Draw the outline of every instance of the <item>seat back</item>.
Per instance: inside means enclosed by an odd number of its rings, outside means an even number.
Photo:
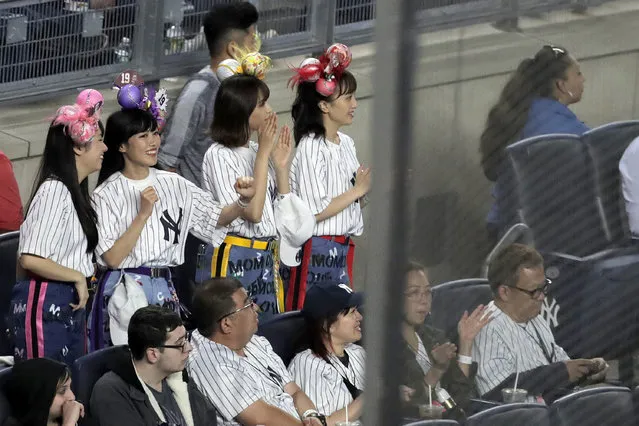
[[[459,426],[459,422],[452,420],[423,420],[419,421],[406,424],[404,425],[407,426]]]
[[[19,231],[0,234],[0,355],[13,355],[13,345],[9,336],[8,327],[6,322],[6,318],[9,312],[12,292],[16,279],[17,254],[19,241]]]
[[[105,374],[109,371],[109,366],[116,360],[123,356],[125,352],[128,353],[128,349],[124,346],[113,346],[115,347],[104,348],[86,355],[75,360],[72,367],[72,389],[75,394],[77,400],[84,404],[85,410],[85,418],[89,418],[90,414],[90,400],[93,388],[97,381]]]
[[[514,197],[519,203],[519,215],[523,222],[529,226],[533,232],[536,248],[542,251],[557,251],[579,256],[585,256],[605,249],[609,245],[604,223],[597,201],[593,168],[586,146],[579,137],[572,135],[545,135],[524,140],[508,147],[506,151],[513,175],[510,188],[506,188],[506,197]]]
[[[598,426],[635,425],[635,417],[631,389],[619,387],[601,387],[582,390],[571,394],[557,400],[550,407],[550,418],[553,425],[560,426]]]
[[[489,303],[492,299],[492,293],[489,285],[487,279],[463,279],[440,284],[432,288],[433,293],[431,315],[431,324],[435,327],[442,330],[449,336],[453,335],[457,329],[457,325],[465,310],[471,312],[479,305]]]
[[[4,393],[4,388],[7,381],[11,373],[12,369],[11,367],[0,370],[0,425],[4,424],[11,414],[10,405]]]
[[[465,425],[469,426],[548,426],[550,425],[548,409],[545,405],[526,403],[515,403],[502,405],[480,412],[469,417]]]
[[[629,239],[630,237],[627,224],[627,218],[621,186],[621,178],[619,170],[619,162],[630,143],[639,136],[639,121],[635,120],[611,123],[594,129],[584,134],[581,138],[587,147],[595,172],[596,191],[606,223],[607,236],[610,243],[617,244]]]
[[[304,346],[308,343],[308,338],[306,335],[306,326],[304,317],[300,311],[291,311],[280,314],[265,322],[259,325],[257,334],[268,339],[274,351],[283,361],[285,365],[288,365],[297,352],[298,348]]]

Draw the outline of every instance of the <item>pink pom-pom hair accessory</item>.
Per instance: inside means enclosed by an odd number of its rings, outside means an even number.
[[[315,83],[316,90],[323,96],[330,97],[335,91],[342,74],[348,67],[352,60],[352,54],[350,50],[346,45],[339,43],[335,43],[328,48],[325,53],[318,58],[308,58],[303,61],[299,67],[292,67],[294,74],[289,80],[288,85],[293,88],[304,82],[310,82]]]
[[[76,103],[72,105],[66,105],[59,108],[52,120],[52,125],[63,125],[65,129],[65,133],[78,145],[84,145],[89,143],[100,130],[99,125],[100,116],[104,100],[103,96],[99,91],[91,89],[86,89],[81,92],[76,99]]]

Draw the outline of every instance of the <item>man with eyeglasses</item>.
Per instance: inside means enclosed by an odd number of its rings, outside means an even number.
[[[501,400],[501,389],[513,387],[518,372],[518,388],[527,390],[529,402],[542,402],[550,403],[579,385],[590,384],[603,381],[609,365],[601,358],[571,360],[564,350],[555,341],[549,326],[540,314],[543,301],[551,283],[545,276],[543,258],[535,249],[519,244],[513,244],[497,255],[490,264],[488,278],[493,294],[493,301],[487,306],[493,320],[481,330],[474,340],[472,357],[478,364],[476,383],[482,399]]]
[[[199,387],[218,410],[218,424],[226,426],[294,426],[307,425],[318,426],[327,425],[325,417],[317,412],[315,405],[292,379],[280,357],[275,353],[266,338],[255,335],[258,325],[257,306],[247,294],[240,281],[234,278],[215,278],[205,282],[196,289],[192,311],[197,330],[193,331],[192,342],[194,348],[188,363],[189,372]]]
[[[118,347],[108,367],[110,371],[100,378],[94,387],[90,403],[90,416],[98,426],[164,425],[171,426],[203,426],[216,425],[216,409],[197,388],[194,381],[190,381],[185,369],[186,363],[192,348],[189,342],[190,338],[179,315],[165,308],[152,305],[137,310],[131,318],[128,329],[128,347]]]

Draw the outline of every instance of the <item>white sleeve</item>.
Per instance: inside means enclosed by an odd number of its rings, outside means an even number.
[[[261,399],[256,390],[250,386],[256,381],[247,375],[243,370],[233,365],[220,363],[216,363],[211,359],[209,363],[198,362],[196,367],[191,369],[192,375],[198,388],[206,395],[209,400],[227,421],[234,419],[243,411],[251,405]]]
[[[481,396],[492,390],[512,374],[515,370],[516,356],[496,331],[492,328],[484,328],[479,333],[474,340],[472,352],[472,358],[478,363],[478,368],[476,378],[476,383]]]
[[[294,175],[291,179],[295,182],[292,188],[294,187],[299,197],[307,203],[314,215],[318,214],[327,208],[333,198],[328,195],[327,186],[327,171],[324,157],[319,153],[319,141],[309,141],[296,152],[297,163],[294,171]]]
[[[336,406],[337,402],[334,394],[334,390],[328,378],[332,375],[337,375],[336,371],[321,359],[317,357],[309,350],[296,355],[289,366],[289,370],[295,382],[316,406],[317,410],[321,413],[329,415],[336,411]]]
[[[95,251],[97,256],[101,256],[106,252],[112,248],[115,243],[120,237],[117,227],[118,220],[122,215],[114,211],[113,207],[117,206],[116,200],[109,200],[107,191],[102,191],[100,194],[93,192],[92,201],[98,219],[97,226],[99,238]]]
[[[218,248],[223,242],[227,234],[228,230],[226,226],[218,228],[219,218],[223,208],[213,198],[212,194],[187,181],[188,189],[192,192],[193,204],[193,219],[191,222],[191,227],[190,232],[197,237],[211,244]]]
[[[202,178],[203,188],[207,191],[212,194],[214,200],[219,202],[223,206],[227,206],[237,201],[240,197],[235,190],[234,186],[237,180],[241,176],[239,172],[233,165],[226,152],[222,152],[214,146],[207,150],[203,161],[202,172]],[[245,220],[238,216],[228,227],[238,226]]]
[[[62,182],[54,180],[48,180],[41,184],[32,200],[25,219],[20,229],[19,253],[33,255],[48,259],[58,252],[64,243],[63,238],[66,233],[71,231],[68,227],[69,214],[75,213],[70,193]]]

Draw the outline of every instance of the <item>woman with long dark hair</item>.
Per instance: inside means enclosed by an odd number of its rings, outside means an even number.
[[[356,344],[362,338],[361,327],[362,316],[357,309],[363,303],[363,294],[355,293],[345,284],[334,285],[324,283],[312,286],[307,293],[302,311],[306,320],[307,328],[306,337],[310,347],[297,354],[289,365],[289,370],[294,380],[317,407],[318,412],[327,414],[329,424],[345,420],[348,411],[348,421],[358,420],[362,414],[365,367],[365,350]]]
[[[505,148],[514,142],[539,135],[558,133],[581,135],[590,129],[567,107],[580,101],[583,93],[585,79],[581,72],[579,63],[563,48],[555,46],[545,46],[532,58],[524,59],[504,87],[497,102],[489,112],[485,128],[481,136],[480,147],[482,169],[487,178],[495,183],[493,194],[496,200],[487,217],[487,224],[491,239],[496,240],[510,223],[511,218],[502,218],[498,209],[499,199],[504,196],[500,178],[503,174]]]
[[[106,148],[102,140],[102,126],[98,119],[104,98],[98,91],[88,89],[80,93],[75,104],[59,108],[49,128],[40,168],[25,220],[20,229],[18,280],[14,287],[11,303],[11,330],[15,339],[15,360],[46,357],[70,364],[85,352],[86,342],[85,323],[85,308],[88,298],[87,280],[94,274],[93,252],[98,242],[96,215],[89,198],[87,177],[100,169]]]
[[[212,193],[214,199],[224,205],[232,204],[238,197],[233,184],[239,176],[253,176],[256,194],[240,215],[229,227],[229,232],[223,244],[216,248],[209,244],[202,248],[203,257],[196,281],[200,282],[213,277],[235,276],[240,280],[250,296],[254,297],[260,309],[260,319],[265,319],[283,310],[278,300],[283,291],[279,283],[274,254],[274,245],[277,235],[275,219],[275,204],[279,197],[289,197],[289,160],[292,150],[291,134],[287,125],[282,128],[277,141],[277,117],[267,102],[270,92],[268,86],[250,70],[241,69],[241,73],[225,78],[228,74],[220,72],[218,76],[222,82],[216,98],[215,113],[210,134],[214,142],[205,154],[203,165],[203,187]],[[249,140],[253,131],[258,133],[257,142]],[[258,54],[261,58],[262,63],[267,63],[269,59]]]
[[[13,366],[9,377],[2,390],[8,401],[12,416],[5,422],[5,426],[59,426],[76,425],[84,415],[84,405],[75,400],[75,396],[71,389],[71,374],[68,366],[62,363],[45,358],[26,360]]]
[[[297,93],[292,108],[294,124],[294,137],[298,148],[291,166],[291,190],[307,204],[316,218],[316,225],[312,237],[301,247],[301,256],[291,259],[281,258],[284,264],[291,267],[286,300],[286,310],[300,309],[303,305],[306,291],[314,284],[325,282],[344,282],[353,285],[352,267],[354,256],[354,245],[352,237],[363,234],[362,199],[369,191],[371,183],[370,169],[360,166],[353,139],[338,130],[352,123],[357,105],[356,96],[357,82],[354,76],[346,70],[351,60],[350,50],[344,45],[334,44],[318,59],[306,59],[291,80],[297,87]]]
[[[134,299],[130,292],[136,289],[125,284],[136,281],[146,297],[146,303],[164,306],[179,312],[180,306],[169,268],[184,263],[184,250],[187,234],[192,233],[201,239],[218,247],[224,240],[228,225],[251,200],[254,194],[252,178],[241,177],[236,180],[234,189],[240,195],[237,202],[223,208],[208,193],[177,174],[155,169],[160,141],[157,118],[158,110],[146,102],[132,106],[124,96],[137,91],[125,85],[119,93],[118,99],[123,109],[108,117],[105,133],[105,143],[109,147],[93,198],[99,221],[98,229],[100,238],[96,248],[97,260],[103,271],[98,283],[90,320],[91,351],[112,344],[126,344],[126,333],[128,321],[135,309],[122,306],[123,302]],[[110,299],[119,284],[127,289],[127,297],[118,301]],[[137,297],[138,304],[145,304]]]

